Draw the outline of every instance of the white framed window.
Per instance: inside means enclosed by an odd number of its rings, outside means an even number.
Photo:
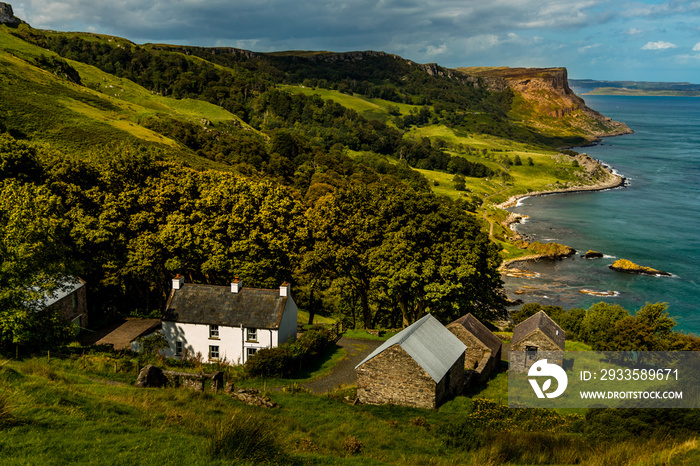
[[[257,336],[257,329],[255,328],[247,328],[246,331],[246,341],[258,341]]]
[[[219,337],[219,326],[217,325],[209,325],[209,338],[212,339],[218,339]]]
[[[209,349],[209,359],[212,360],[218,360],[219,358],[219,346],[211,346],[210,344]]]
[[[258,349],[257,348],[253,348],[249,347],[247,348],[246,349],[246,353],[247,359],[249,358],[256,353]]]
[[[181,356],[183,353],[183,342],[179,341],[176,341],[175,348],[176,357],[177,356]]]

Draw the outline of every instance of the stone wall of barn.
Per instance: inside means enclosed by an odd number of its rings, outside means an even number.
[[[539,329],[519,341],[511,343],[509,361],[509,370],[517,372],[525,372],[536,361],[542,359],[552,359],[549,363],[556,363],[560,365],[563,358],[563,348],[561,348],[553,341],[545,335],[542,331]],[[537,348],[536,354],[525,352],[528,346]]]
[[[465,375],[464,366],[464,353],[455,362],[449,371],[436,387],[436,407],[455,396],[462,393],[464,388]]]
[[[361,403],[374,404],[391,404],[423,408],[434,408],[444,401],[461,392],[463,387],[464,365],[463,355],[457,360],[448,373],[438,384],[399,345],[394,345],[357,368],[357,395]]]
[[[88,326],[87,295],[86,286],[82,286],[72,293],[64,297],[50,306],[57,309],[58,309],[64,319],[72,323],[77,326],[84,328]]]
[[[461,324],[454,323],[447,325],[447,329],[468,347],[465,353],[465,357],[464,366],[465,370],[476,370],[479,372],[478,367],[486,354],[490,355],[491,351]]]
[[[429,375],[398,345],[394,345],[363,364],[357,368],[357,395],[361,403],[374,404],[389,404],[425,408],[434,408],[436,404],[436,395],[437,385]]]

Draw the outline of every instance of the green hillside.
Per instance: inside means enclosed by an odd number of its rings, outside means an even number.
[[[582,108],[575,118],[555,106],[581,105],[569,96],[558,100],[556,87],[533,97],[480,68],[478,76],[433,65],[421,65],[381,52],[259,54],[245,50],[133,43],[127,40],[98,34],[42,31],[23,24],[16,28],[0,27],[0,128],[6,132],[0,153],[10,160],[1,173],[6,183],[27,182],[21,171],[29,166],[38,177],[33,187],[58,203],[51,215],[60,226],[46,242],[57,242],[72,261],[51,257],[59,270],[81,275],[91,282],[103,311],[150,313],[162,308],[168,276],[186,271],[194,282],[219,283],[245,271],[260,286],[291,279],[302,286],[298,298],[312,317],[311,307],[357,326],[396,326],[410,322],[428,309],[447,318],[470,308],[487,318],[503,313],[503,298],[497,268],[502,259],[536,253],[509,243],[510,231],[502,223],[507,214],[494,206],[517,194],[599,185],[605,174],[588,160],[558,146],[591,140],[599,122]],[[248,202],[272,213],[295,212],[294,222],[269,225],[258,231],[261,212],[231,213],[229,200],[215,192],[239,196],[235,209]],[[426,266],[396,281],[397,268],[429,263],[434,259],[461,272],[450,276]],[[561,84],[563,70],[539,70],[536,77]],[[398,262],[394,257],[395,234],[410,247]],[[445,285],[427,301],[421,289],[436,280]],[[350,302],[336,292],[347,280],[355,284]],[[401,288],[405,280],[422,281],[407,297]],[[251,242],[248,250],[232,239],[234,233]],[[461,251],[453,256],[437,254],[445,246]],[[352,215],[375,221],[361,228]],[[465,239],[443,245],[443,235]],[[424,238],[422,228],[443,230]],[[25,216],[42,207],[27,204]],[[430,209],[442,218],[426,221]],[[188,232],[174,242],[173,231]],[[459,268],[465,260],[475,262],[471,268]]]

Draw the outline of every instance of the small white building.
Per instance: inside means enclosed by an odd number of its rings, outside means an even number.
[[[244,288],[242,282],[237,279],[228,286],[185,284],[184,277],[178,276],[174,280],[162,322],[162,332],[171,347],[162,353],[167,357],[196,357],[199,353],[205,361],[218,361],[233,364],[242,364],[259,349],[275,347],[295,337],[297,326],[297,307],[292,297],[289,284],[283,283],[279,289],[266,289]]]

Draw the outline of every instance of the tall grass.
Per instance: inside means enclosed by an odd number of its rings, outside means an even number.
[[[12,422],[13,418],[12,412],[11,412],[9,404],[9,396],[5,393],[0,393],[0,429],[4,426],[8,425]]]
[[[264,416],[244,415],[239,413],[229,420],[222,422],[218,427],[209,447],[209,453],[213,458],[231,460],[243,460],[258,463],[288,464],[290,460],[285,453],[281,444],[277,441],[275,433],[272,427],[272,421]]]

